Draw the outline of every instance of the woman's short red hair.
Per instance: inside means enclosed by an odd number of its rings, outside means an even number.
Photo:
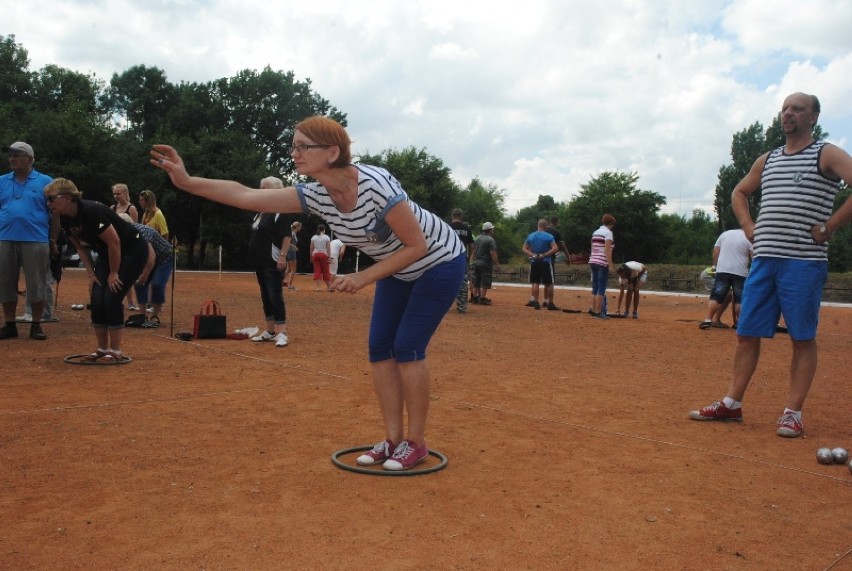
[[[303,120],[296,124],[295,129],[302,132],[305,136],[319,144],[333,146],[337,146],[340,151],[338,158],[329,166],[333,168],[342,168],[351,164],[351,141],[346,131],[342,125],[336,121],[330,118],[322,116],[312,116]]]

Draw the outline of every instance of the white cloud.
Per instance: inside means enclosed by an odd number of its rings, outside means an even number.
[[[852,109],[846,104],[852,95],[852,40],[843,25],[852,20],[852,4],[845,0],[817,0],[807,3],[779,0],[768,7],[763,0],[707,0],[699,3],[674,0],[611,0],[594,6],[578,0],[529,0],[520,5],[478,0],[409,0],[327,0],[321,3],[248,0],[171,0],[94,2],[81,0],[31,0],[27,5],[13,4],[0,23],[0,35],[13,33],[30,54],[34,70],[50,62],[106,79],[137,64],[160,67],[172,82],[207,81],[266,66],[311,80],[315,90],[347,115],[355,153],[414,146],[441,158],[463,185],[474,177],[506,189],[510,212],[534,203],[540,193],[568,201],[589,178],[607,170],[636,171],[640,188],[667,196],[666,211],[689,215],[695,206],[710,210],[719,167],[728,162],[732,135],[758,120],[767,126],[787,93],[800,90],[818,94],[823,104],[821,123],[836,144],[847,145],[852,128]]]

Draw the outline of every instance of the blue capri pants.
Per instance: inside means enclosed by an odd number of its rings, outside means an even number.
[[[461,254],[452,260],[440,264],[428,270],[419,278],[411,282],[403,281],[391,276],[377,282],[373,305],[369,337],[369,361],[376,362],[393,359],[399,362],[408,362],[425,359],[426,347],[457,295],[466,271],[465,254]]]
[[[609,266],[607,266],[596,264],[589,264],[592,282],[592,295],[606,295],[607,286],[609,274]]]

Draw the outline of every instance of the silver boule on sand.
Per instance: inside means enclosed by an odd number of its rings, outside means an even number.
[[[831,449],[827,447],[821,447],[816,451],[816,455],[817,459],[820,464],[833,464],[834,461]]]
[[[838,464],[845,464],[849,458],[848,452],[845,448],[839,447],[834,447],[831,451],[834,462]]]

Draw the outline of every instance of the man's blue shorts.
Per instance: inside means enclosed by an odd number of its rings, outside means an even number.
[[[769,257],[759,257],[754,260],[744,288],[741,311],[736,332],[740,336],[773,338],[780,318],[782,314],[791,339],[799,341],[815,340],[823,288],[828,276],[828,263],[823,260],[804,260]]]

